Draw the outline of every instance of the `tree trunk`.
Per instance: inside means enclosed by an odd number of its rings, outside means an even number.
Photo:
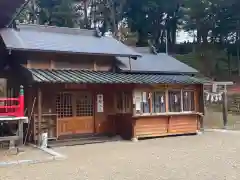
[[[84,2],[84,28],[89,29],[88,15],[87,11],[88,7],[87,4],[87,0],[84,0],[83,4]]]
[[[201,33],[199,29],[197,29],[197,44],[201,44]]]
[[[138,33],[138,40],[136,44],[138,46],[143,46],[148,45],[148,43],[146,39],[146,35],[141,31],[143,30],[139,30]]]

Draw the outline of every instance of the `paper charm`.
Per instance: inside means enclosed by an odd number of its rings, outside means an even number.
[[[178,98],[177,95],[174,95],[174,102],[177,103],[178,102]]]
[[[222,101],[222,94],[219,94],[219,101]]]
[[[206,99],[206,101],[209,101],[210,99],[210,94],[208,92]]]
[[[165,97],[161,96],[161,101],[162,105],[164,102],[164,98]]]
[[[211,96],[211,102],[215,101],[214,100],[214,96],[212,94]]]

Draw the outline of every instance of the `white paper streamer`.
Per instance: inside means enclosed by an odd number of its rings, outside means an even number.
[[[177,95],[174,95],[174,102],[177,103],[178,101]]]
[[[212,102],[217,102],[222,101],[222,98],[223,92],[217,93],[204,92],[207,94],[206,99],[206,101],[210,101],[209,100]]]
[[[161,101],[162,105],[164,102],[164,98],[165,97],[161,96]]]

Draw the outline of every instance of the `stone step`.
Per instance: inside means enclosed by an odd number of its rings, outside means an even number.
[[[51,148],[55,147],[68,146],[81,145],[90,144],[101,143],[117,141],[121,140],[122,139],[118,136],[113,137],[109,137],[105,136],[106,137],[100,136],[102,137],[92,137],[86,138],[88,137],[80,138],[75,138],[60,140],[55,141],[51,141],[48,143],[48,147]]]

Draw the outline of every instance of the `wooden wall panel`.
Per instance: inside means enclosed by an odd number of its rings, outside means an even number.
[[[37,69],[51,69],[51,61],[49,60],[45,60],[46,59],[42,60],[28,60],[27,68],[28,66],[28,68]]]
[[[188,134],[195,133],[199,130],[198,115],[181,115],[167,116],[158,116],[138,117],[131,120],[136,122],[134,129],[134,133],[135,131],[134,137],[140,138],[147,137],[155,137],[172,135],[183,134]]]
[[[88,61],[84,60],[78,61],[72,61],[56,60],[55,59],[53,68],[56,69],[66,69],[79,70],[83,69],[81,70],[93,70],[94,68],[93,63],[94,62],[90,60]]]
[[[127,139],[131,139],[133,135],[133,131],[132,126],[133,128],[132,119],[132,114],[130,113],[128,114],[118,114],[115,116],[115,120],[116,134],[121,136],[122,138]]]
[[[83,134],[90,134],[94,133],[94,121],[93,117],[72,117],[68,118],[64,118],[58,119],[58,136],[65,135]]]
[[[163,116],[158,116],[160,117],[143,117],[139,118],[136,120],[135,131],[135,136],[138,137],[155,137],[159,136],[164,135],[167,133],[168,125],[168,118]]]
[[[198,129],[198,119],[197,115],[180,115],[178,116],[174,116],[170,117],[169,126],[168,132],[173,134],[184,133],[196,133]]]
[[[114,125],[114,120],[108,116],[114,113],[114,93],[110,87],[102,85],[103,86],[100,86],[96,87],[96,91],[94,99],[95,107],[95,127],[96,133],[100,133],[98,134],[105,133],[113,133]],[[103,94],[104,108],[104,112],[97,112],[97,94]]]
[[[75,54],[69,55],[57,53],[46,53],[34,52],[36,53],[31,52],[27,52],[23,55],[28,59],[27,62],[23,63],[23,66],[30,68],[41,69],[75,69],[79,70],[83,69],[88,70],[106,71],[110,69],[111,69],[114,61],[114,57],[107,56],[91,55]]]

